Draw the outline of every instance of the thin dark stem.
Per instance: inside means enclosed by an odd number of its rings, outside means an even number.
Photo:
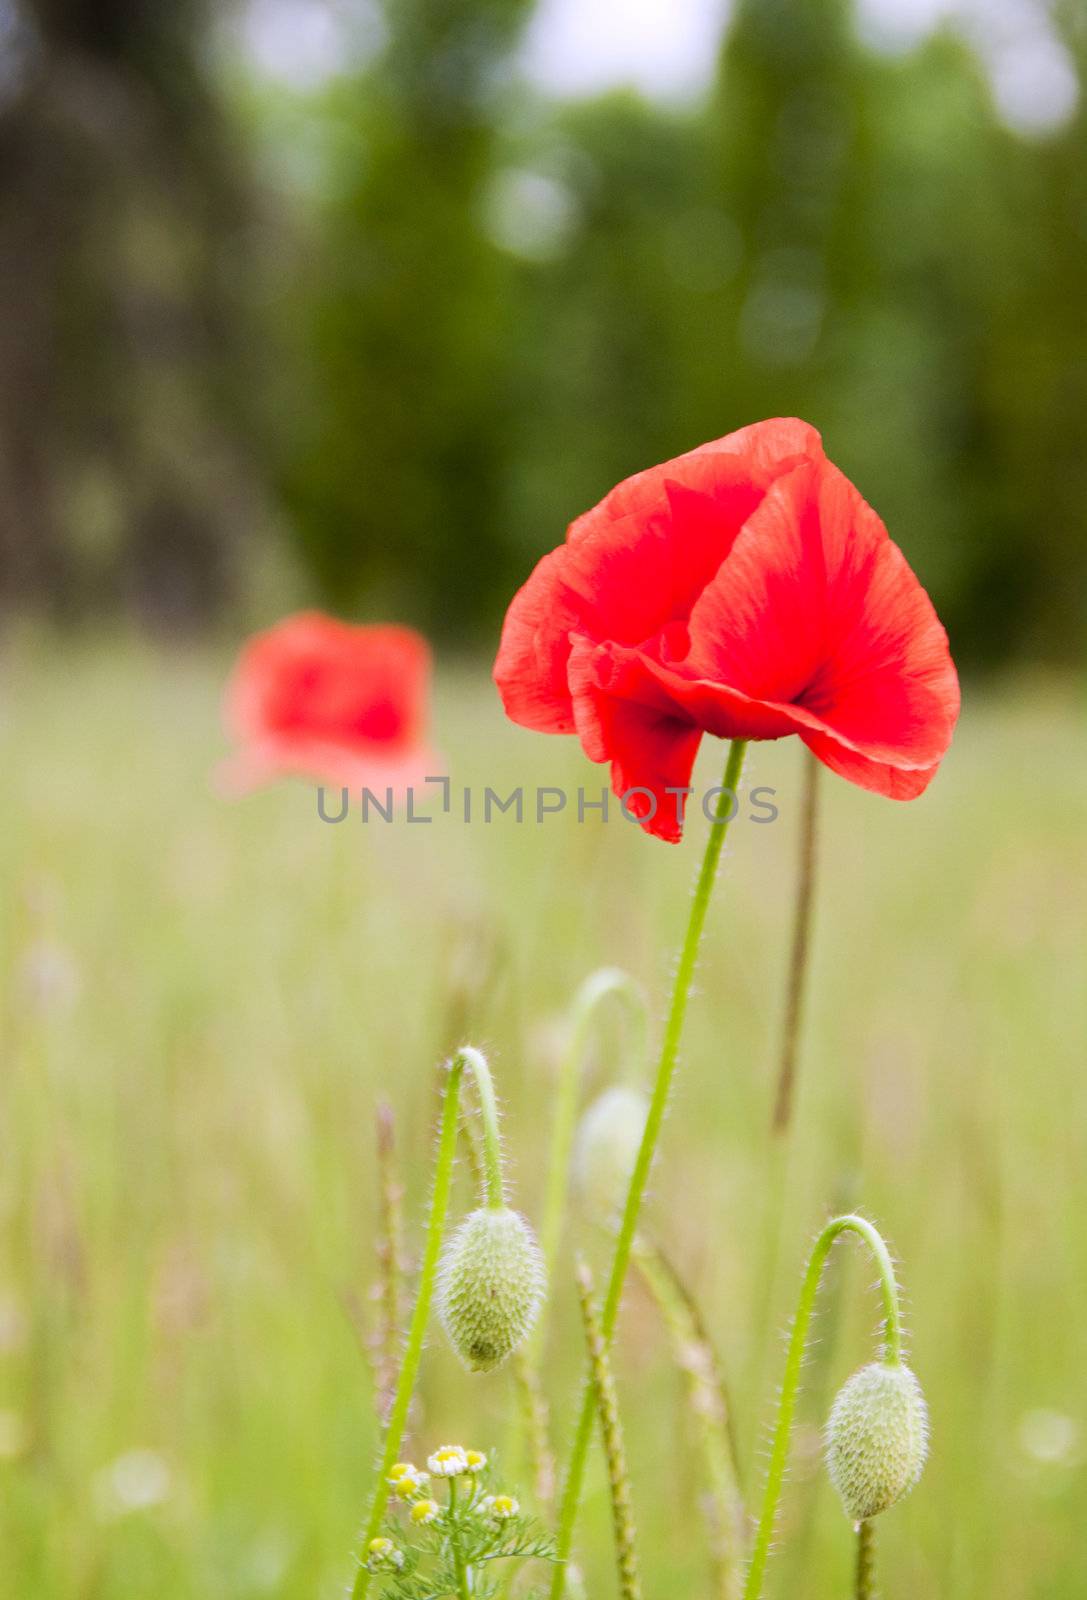
[[[795,1095],[800,1033],[810,951],[817,857],[819,763],[809,752],[805,757],[805,776],[799,847],[797,889],[787,990],[785,1016],[772,1125],[775,1134],[783,1135],[789,1127]]]

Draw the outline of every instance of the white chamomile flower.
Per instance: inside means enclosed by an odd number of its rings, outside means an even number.
[[[423,1490],[429,1482],[429,1473],[419,1470],[412,1465],[400,1463],[394,1468],[387,1480],[397,1498],[410,1499]]]
[[[455,1444],[439,1447],[427,1460],[428,1470],[436,1477],[455,1477],[470,1471],[467,1455],[463,1447]]]
[[[504,1521],[509,1520],[517,1516],[520,1510],[519,1503],[515,1497],[507,1494],[500,1494],[486,1496],[482,1502],[482,1508],[485,1514],[497,1521]]]
[[[477,1450],[467,1449],[465,1455],[468,1472],[474,1474],[480,1473],[486,1468],[488,1459],[485,1453]]]
[[[409,1515],[409,1520],[416,1525],[426,1525],[434,1521],[440,1514],[438,1503],[431,1499],[420,1499],[412,1506]]]

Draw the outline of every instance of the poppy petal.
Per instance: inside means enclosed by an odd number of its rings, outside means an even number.
[[[611,788],[646,831],[668,842],[678,842],[682,834],[683,799],[676,791],[687,790],[703,732],[673,705],[664,691],[655,696],[651,677],[643,677],[643,699],[610,694],[596,684],[599,651],[583,641],[574,647],[570,667],[579,732],[586,754],[594,761],[610,761]],[[637,672],[639,663],[633,658],[631,670]]]
[[[815,428],[798,418],[776,418],[752,424],[622,480],[597,505],[571,523],[566,540],[573,544],[591,535],[603,523],[627,516],[640,520],[658,509],[661,483],[676,482],[704,494],[714,495],[716,484],[733,481],[731,462],[739,463],[745,476],[763,492],[776,477],[803,459],[824,460],[821,436]]]
[[[691,647],[683,672],[733,687],[758,700],[792,705],[798,721],[883,764],[917,768],[935,765],[946,751],[959,709],[958,684],[944,632],[928,597],[874,512],[838,470],[827,463],[802,465],[776,483],[746,525],[729,558],[693,609],[690,627]]]
[[[644,826],[663,837],[679,837],[670,791],[686,785],[702,732],[732,739],[773,739],[796,733],[824,763],[867,789],[909,799],[928,785],[948,747],[960,707],[958,682],[944,631],[924,590],[874,511],[825,456],[816,430],[790,418],[746,428],[626,480],[569,528],[565,545],[544,559],[511,606],[494,673],[509,715],[530,726],[578,734],[590,759],[611,762],[615,792],[646,789]]]
[[[565,545],[543,557],[507,612],[493,675],[509,717],[523,725],[551,733],[571,733],[576,726],[567,673],[573,635],[634,645],[650,639],[672,622],[685,622],[698,597],[728,555],[740,530],[776,476],[800,459],[822,458],[821,442],[815,429],[795,419],[778,419],[748,427],[621,482],[602,502],[571,524]]]
[[[428,715],[430,652],[425,640],[412,629],[395,625],[351,625],[315,611],[293,615],[251,638],[242,649],[224,698],[224,719],[241,748],[219,771],[220,786],[227,792],[242,793],[283,775],[301,775],[334,785],[400,792],[436,769],[437,759],[424,741]]]
[[[906,801],[922,795],[938,771],[939,762],[926,766],[914,767],[878,761],[855,750],[831,734],[810,732],[801,735],[803,741],[817,758],[832,771],[865,789],[889,798]]]

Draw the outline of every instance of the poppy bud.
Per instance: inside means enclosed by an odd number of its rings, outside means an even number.
[[[598,1220],[610,1223],[621,1213],[648,1116],[648,1102],[643,1094],[631,1088],[615,1086],[604,1091],[590,1106],[583,1117],[578,1131],[575,1155],[575,1179],[586,1212]]]
[[[502,1363],[530,1332],[545,1292],[545,1273],[542,1258],[533,1233],[522,1217],[505,1206],[480,1209],[470,1214],[453,1235],[443,1255],[438,1289],[440,1318],[452,1344],[469,1369],[488,1372]]]
[[[918,1380],[906,1365],[872,1362],[851,1376],[836,1397],[825,1432],[828,1471],[850,1518],[858,1524],[891,1507],[912,1488],[920,1476],[926,1455],[928,1433],[927,1410]]]

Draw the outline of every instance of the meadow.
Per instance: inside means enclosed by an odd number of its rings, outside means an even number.
[[[1,1600],[330,1600],[343,1593],[378,1442],[365,1333],[374,1316],[375,1105],[394,1107],[410,1247],[417,1255],[430,1177],[439,1063],[463,1039],[487,1049],[501,1097],[517,1207],[539,1220],[557,1058],[574,989],[594,966],[618,963],[642,980],[660,1017],[705,827],[673,849],[616,818],[471,821],[321,823],[311,788],[289,783],[236,803],[217,795],[211,776],[225,750],[217,706],[229,653],[37,637],[8,645],[0,713],[0,1582]],[[787,1142],[769,1132],[793,882],[802,754],[793,741],[753,747],[745,782],[775,787],[781,816],[769,827],[740,818],[730,833],[646,1220],[698,1295],[730,1387],[744,1489],[756,1501],[788,1320],[810,1239],[834,1209],[860,1208],[886,1232],[902,1269],[912,1358],[932,1411],[932,1456],[917,1490],[879,1521],[884,1600],[1073,1600],[1087,1592],[1087,1187],[1082,1130],[1087,1123],[1087,708],[1080,685],[1049,678],[967,690],[961,729],[936,783],[920,801],[900,807],[823,774],[819,901],[795,1123]],[[616,1359],[647,1595],[709,1600],[698,1458],[653,1304],[633,1279],[624,1304]],[[849,1594],[850,1531],[820,1463],[819,1432],[834,1389],[871,1354],[878,1314],[868,1262],[843,1245],[826,1280],[768,1593],[814,1600]],[[458,790],[602,784],[573,741],[538,738],[506,724],[483,663],[439,666],[435,734]],[[416,1456],[447,1438],[493,1450],[509,1442],[510,1376],[466,1376],[434,1328],[411,1432]],[[559,1443],[569,1428],[583,1362],[572,1277],[576,1249],[602,1263],[608,1252],[591,1219],[572,1215],[562,1246],[544,1368]],[[593,1600],[615,1593],[604,1470],[594,1455],[579,1546]],[[602,1027],[585,1095],[629,1075],[621,1028]],[[717,783],[725,749],[708,740],[699,781]],[[474,1203],[462,1171],[453,1214]]]

